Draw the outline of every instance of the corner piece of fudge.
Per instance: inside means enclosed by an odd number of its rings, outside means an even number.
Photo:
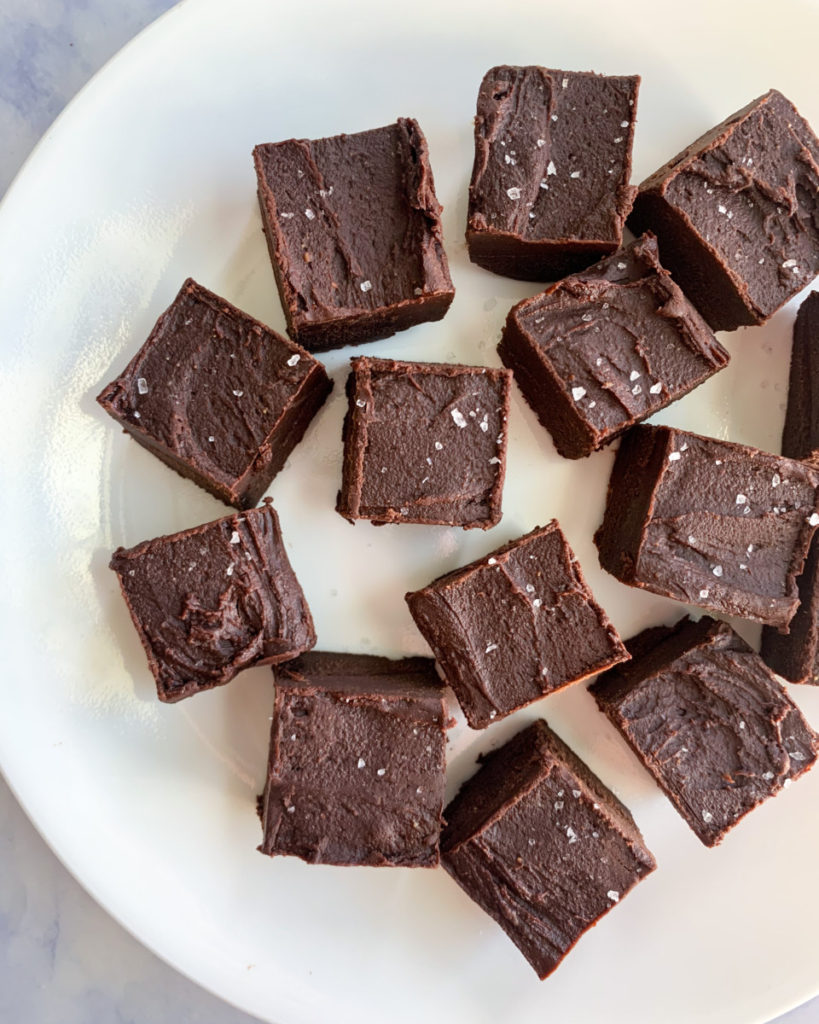
[[[290,660],[315,645],[314,623],[300,586],[287,557],[276,513],[268,498],[263,506],[178,533],[149,540],[129,549],[116,549],[109,566],[117,573],[124,598],[148,658],[160,701],[173,702],[230,681],[244,668]]]
[[[662,262],[714,330],[733,330],[742,325],[761,324],[819,273],[819,139],[787,98],[772,89],[699,138],[642,183],[627,225],[637,234],[650,229],[658,236]]]
[[[433,651],[472,728],[479,729],[548,694],[610,667],[628,656],[616,632],[588,588],[574,554],[555,520],[481,559],[441,577],[405,597],[414,620]]]
[[[626,643],[633,660],[600,676],[589,688],[602,711],[606,714],[700,840],[708,847],[716,846],[741,818],[811,767],[816,761],[819,739],[763,661],[727,624],[705,617],[696,622],[686,617],[672,627],[653,627],[642,632]]]
[[[105,387],[96,400],[131,437],[181,475],[193,481],[226,503],[242,509],[256,505],[324,402],[333,385],[321,364],[304,350],[188,278],[170,307],[161,315],[149,337],[119,377]]]
[[[424,135],[415,119],[403,118],[391,125],[363,132],[315,140],[292,140],[257,146],[253,153],[258,182],[258,196],[270,255],[291,338],[314,351],[377,340],[421,322],[442,319],[455,295],[443,246],[440,212]]]
[[[800,602],[796,584],[819,520],[819,473],[803,463],[745,446],[666,427],[642,425],[633,428],[622,439],[611,475],[603,523],[594,535],[602,567],[626,584],[709,609],[786,629]]]
[[[800,306],[794,326],[790,369],[788,399],[782,442],[782,455],[806,462],[819,470],[819,365],[816,358],[819,353],[819,292],[812,292]],[[798,580],[800,606],[790,623],[788,635],[784,635],[769,627],[762,630],[761,653],[767,664],[778,674],[791,682],[819,684],[819,544],[815,535],[804,568]]]
[[[347,520],[370,519],[377,524],[396,523],[436,524],[488,529],[500,520],[506,453],[511,374],[509,370],[448,364],[419,363],[359,357],[351,360],[352,370],[347,382],[349,405],[343,428],[344,459],[337,511]]]
[[[267,780],[259,805],[263,828],[262,852],[269,855],[294,855],[315,864],[434,867],[439,862],[439,844],[444,793],[447,714],[443,687],[430,658],[394,660],[374,656],[313,652],[275,670],[276,690]]]
[[[552,438],[560,455],[578,459],[602,448],[632,426],[686,394],[726,365],[730,358],[701,317],[659,263],[655,238],[648,234],[590,268],[558,282],[542,294],[522,301],[509,312],[498,351],[504,364],[512,370],[524,397]]]
[[[523,280],[550,281],[582,268],[618,248],[636,189],[629,185],[639,76],[616,77],[527,66],[499,66],[489,70],[480,85],[475,122],[475,157],[470,187],[466,239],[471,260],[492,272]]]
[[[502,927],[542,979],[552,973],[581,936],[657,866],[628,810],[540,719],[483,759],[481,769],[467,782],[444,812],[446,823],[441,842],[442,863],[449,873],[471,898]]]

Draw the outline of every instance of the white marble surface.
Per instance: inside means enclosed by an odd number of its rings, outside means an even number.
[[[36,832],[0,777],[0,1023],[9,1024],[252,1024],[252,1019],[211,996],[153,956],[118,925],[74,881]],[[4,192],[35,143],[81,86],[136,32],[172,5],[168,0],[0,0],[0,196]],[[819,998],[779,1019],[775,1024],[819,1024]]]

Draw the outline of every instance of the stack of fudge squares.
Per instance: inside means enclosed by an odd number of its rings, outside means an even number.
[[[707,615],[649,628],[624,643],[593,596],[558,522],[551,522],[404,597],[434,656],[397,659],[320,650],[307,601],[288,559],[268,487],[321,408],[333,385],[315,352],[373,341],[445,315],[454,297],[426,140],[413,119],[358,134],[260,145],[253,151],[262,221],[290,338],[286,338],[189,279],[137,354],[97,400],[139,444],[237,511],[224,518],[115,552],[111,560],[162,700],[171,703],[225,683],[251,665],[274,665],[275,699],[266,782],[258,803],[264,853],[335,865],[442,866],[509,935],[541,978],[656,865],[630,812],[540,718],[482,759],[478,771],[444,809],[449,686],[472,729],[481,730],[539,699],[589,677],[595,700],[702,843],[714,847],[741,818],[815,764],[819,740],[779,681],[819,683],[819,355],[819,292],[806,299],[796,320],[783,456],[643,421],[698,386],[729,362],[713,331],[763,323],[819,273],[819,141],[790,102],[773,89],[705,134],[636,188],[629,182],[640,78],[501,65],[488,71],[479,88],[466,237],[470,260],[493,273],[551,285],[511,309],[497,349],[504,368],[411,362],[359,355],[350,364],[337,511],[344,519],[488,529],[500,522],[513,380],[564,458],[584,458],[620,439],[597,543],[602,567],[627,585],[765,625],[760,656],[726,623]],[[623,244],[626,223],[637,238]]]

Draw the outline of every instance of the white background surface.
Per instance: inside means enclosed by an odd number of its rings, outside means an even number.
[[[219,1024],[250,1019],[206,995],[145,952],[89,900],[52,857],[3,786],[0,798],[0,1019],[15,1022],[84,1022],[133,1021],[137,1024],[206,1020]],[[137,28],[140,13],[147,20],[165,5],[124,5],[108,3],[104,5],[12,4],[5,0],[0,13],[0,135],[13,143],[4,150],[0,171],[0,189],[7,182],[25,151],[87,74]],[[762,443],[750,422],[742,422],[731,431],[734,438]],[[819,1020],[817,1004],[788,1018],[806,1023]],[[118,507],[120,525],[126,531],[144,526],[128,520],[127,501]],[[219,513],[202,498],[194,508],[206,518]],[[693,111],[691,123],[706,128]],[[778,84],[788,93],[787,85],[779,80],[761,85]],[[471,548],[480,548],[480,540],[469,540]],[[130,543],[140,536],[116,537]],[[742,378],[733,379],[738,387],[746,386]],[[772,355],[759,350],[759,359]]]

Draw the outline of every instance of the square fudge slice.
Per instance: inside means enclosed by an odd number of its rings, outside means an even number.
[[[544,720],[538,720],[485,758],[479,771],[467,782],[444,812],[446,823],[441,842],[442,864],[464,891],[503,928],[542,979],[551,973],[584,933],[657,866],[628,810],[548,727]]]
[[[479,729],[548,694],[601,671],[628,657],[615,629],[590,592],[571,549],[557,523],[552,521],[477,561],[437,579],[423,589],[405,595],[412,616],[433,651],[472,728]]]
[[[437,866],[444,794],[447,714],[443,687],[430,658],[411,658],[393,661],[381,657],[315,652],[275,670],[276,690],[267,781],[259,806],[263,827],[262,853],[295,855],[309,862],[340,865],[408,866]]]
[[[352,370],[347,382],[349,405],[343,428],[344,451],[342,481],[336,509],[347,520],[369,519],[380,525],[397,522],[491,528],[500,520],[507,440],[507,425],[512,375],[508,370],[447,364],[431,364],[359,357],[351,360]]]
[[[270,255],[291,337],[314,352],[383,338],[421,322],[442,319],[455,295],[442,242],[441,207],[436,197],[425,137],[415,119],[399,119],[395,124],[355,134],[315,140],[293,140],[257,146],[253,153],[258,182],[258,196]]]
[[[658,237],[662,262],[714,330],[733,330],[740,326],[761,324],[819,273],[819,140],[793,105],[776,90],[770,90],[698,139],[642,183],[627,225],[637,234],[650,228]]]
[[[149,338],[123,372],[102,391],[96,400],[139,443],[176,471],[228,504],[243,509],[256,505],[324,402],[333,385],[321,364],[304,350],[188,278],[170,307],[160,316]]]
[[[504,364],[512,369],[526,401],[552,436],[558,452],[566,458],[582,458],[610,443],[624,431],[684,395],[727,364],[729,357],[703,320],[659,263],[656,241],[650,233],[586,271],[564,279],[540,295],[522,301],[510,311],[498,350]]]
[[[782,454],[788,457],[802,460],[819,469],[819,365],[816,360],[819,349],[819,292],[812,292],[800,307],[794,327],[790,369],[788,400],[782,440]],[[798,581],[800,605],[790,624],[788,634],[784,635],[769,627],[763,627],[761,653],[768,666],[790,682],[819,684],[819,540],[814,536],[804,570]]]
[[[315,646],[313,621],[300,586],[287,557],[276,513],[268,498],[263,506],[188,530],[150,540],[129,549],[118,548],[109,565],[118,575],[122,592],[149,661],[160,701],[173,702],[230,681],[243,669],[253,665],[285,662]]]
[[[602,711],[607,715],[701,841],[707,846],[716,846],[740,819],[813,765],[819,749],[819,739],[763,661],[727,624],[705,617],[696,622],[686,617],[672,627],[656,627],[645,630],[626,643],[633,660],[602,675],[589,687]]]
[[[636,189],[630,186],[631,154],[640,77],[613,77],[528,66],[498,66],[486,73],[479,91],[475,124],[475,156],[469,195],[467,242],[471,260],[491,271],[522,280],[550,281],[582,268],[618,248]]]
[[[667,427],[643,425],[635,427],[622,438],[611,475],[603,523],[594,536],[602,567],[626,584],[709,609],[786,628],[800,603],[795,579],[800,575],[819,517],[819,473],[803,463],[752,448]]]

